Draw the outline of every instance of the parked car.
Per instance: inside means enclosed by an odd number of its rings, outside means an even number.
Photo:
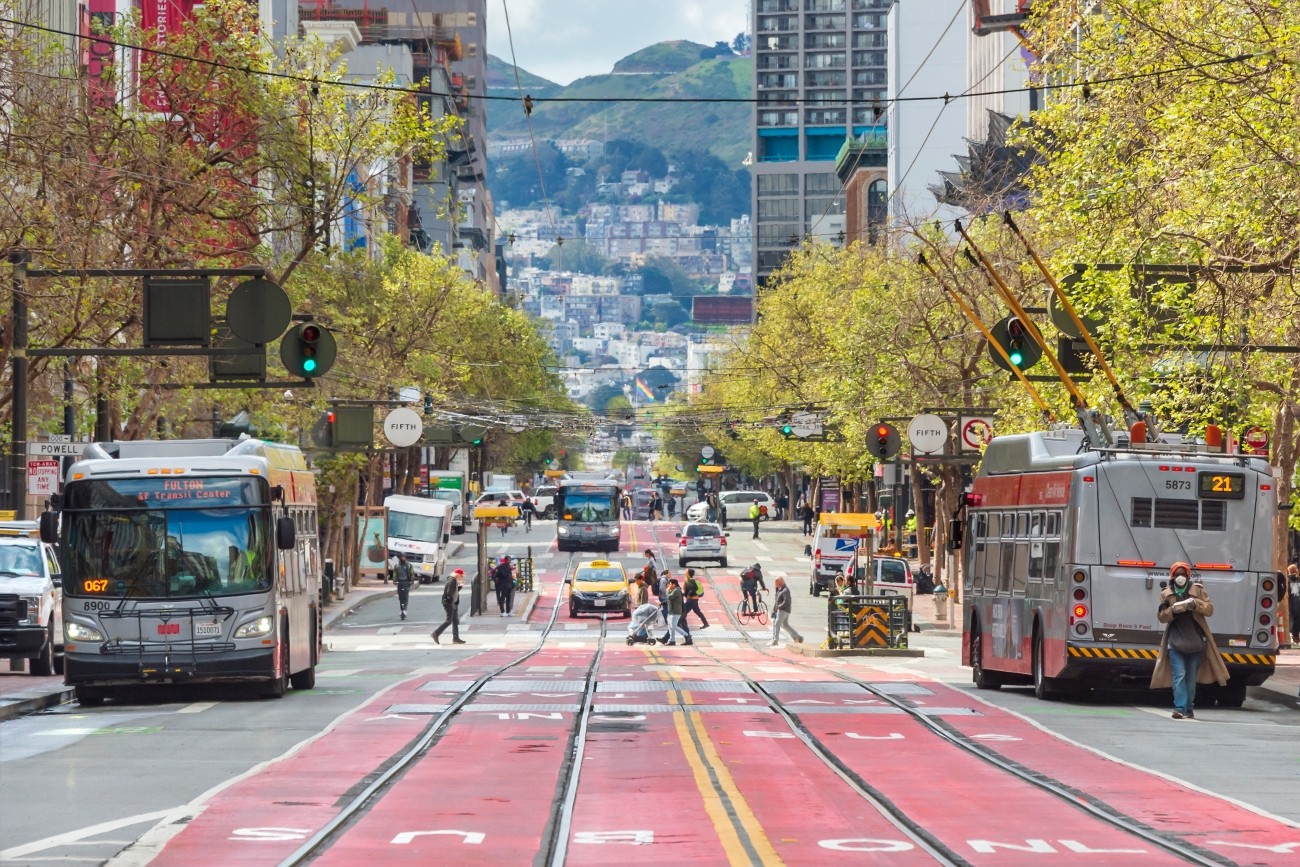
[[[524,499],[524,493],[520,490],[500,490],[496,491],[488,491],[481,494],[475,499],[475,505],[485,505],[498,503],[504,496],[506,500],[506,505],[520,505]]]
[[[594,560],[580,563],[572,577],[569,599],[569,615],[576,618],[580,612],[601,613],[619,612],[625,619],[631,616],[631,599],[628,576],[622,564],[604,560]]]
[[[685,567],[689,562],[702,561],[716,561],[724,568],[728,567],[727,546],[727,535],[718,524],[703,522],[695,522],[684,525],[678,534],[678,568]]]
[[[688,507],[685,512],[685,519],[691,522],[706,521],[708,510],[707,502],[701,500]]]
[[[720,494],[720,505],[725,511],[727,521],[749,521],[749,511],[756,498],[761,509],[766,509],[766,514],[769,518],[775,516],[775,502],[771,496],[761,491],[728,491]]]
[[[62,577],[58,557],[54,547],[40,540],[37,521],[7,521],[0,523],[0,659],[28,659],[30,675],[41,676],[63,673]]]
[[[888,592],[897,593],[909,597],[909,608],[915,589],[914,579],[909,564],[905,559],[885,556],[874,556],[872,560],[874,576],[874,589],[876,593]]]

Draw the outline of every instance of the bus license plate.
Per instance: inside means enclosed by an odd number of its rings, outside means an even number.
[[[594,601],[595,607],[606,607],[606,600],[602,599],[598,599]]]
[[[219,637],[222,633],[222,628],[220,623],[196,623],[194,626],[194,633],[195,637]]]

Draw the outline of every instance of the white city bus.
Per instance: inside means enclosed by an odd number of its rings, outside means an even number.
[[[1189,562],[1194,580],[1203,582],[1215,608],[1209,623],[1232,679],[1227,687],[1205,692],[1224,706],[1240,706],[1248,686],[1261,683],[1275,670],[1277,574],[1273,571],[1273,527],[1278,505],[1269,466],[1261,458],[1215,453],[1193,443],[1168,442],[1103,449],[1087,448],[1078,429],[995,437],[987,448],[966,507],[963,658],[980,688],[1031,682],[1040,699],[1089,687],[1104,691],[1125,684],[1145,686],[1153,669],[1164,627],[1157,620],[1158,597],[1173,562]]]
[[[296,689],[312,689],[321,647],[321,576],[314,478],[298,448],[251,439],[215,440],[95,442],[69,470],[64,493],[42,518],[42,535],[48,540],[58,534],[64,568],[65,679],[84,706],[98,705],[114,688],[133,684],[230,681],[261,682],[266,696],[281,697],[290,683]]]

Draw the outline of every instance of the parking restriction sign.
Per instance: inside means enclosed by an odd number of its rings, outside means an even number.
[[[28,494],[36,496],[50,496],[57,492],[60,463],[58,459],[39,459],[37,460],[28,460],[27,465],[28,485],[27,483]]]

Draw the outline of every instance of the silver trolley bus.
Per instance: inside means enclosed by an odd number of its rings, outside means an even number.
[[[615,482],[579,482],[564,480],[556,492],[555,504],[557,519],[557,547],[559,551],[573,551],[588,548],[613,552],[620,548],[621,534],[619,501],[621,494],[621,487]]]
[[[298,448],[251,439],[213,440],[135,441],[90,444],[69,470],[64,492],[42,517],[42,536],[60,541],[64,580],[65,679],[83,706],[97,706],[114,687],[145,683],[259,681],[266,696],[281,697],[290,683],[296,689],[312,689],[321,648],[320,567],[314,478]]]
[[[1204,584],[1215,607],[1209,622],[1231,677],[1228,687],[1205,691],[1222,706],[1241,706],[1247,686],[1261,683],[1273,672],[1276,656],[1276,574],[1273,570],[1273,527],[1278,505],[1268,464],[1260,458],[1215,453],[1193,443],[1159,442],[1100,449],[1088,448],[1079,429],[995,437],[988,445],[970,495],[966,499],[963,657],[980,689],[1030,682],[1041,699],[1090,687],[1103,691],[1127,684],[1146,686],[1154,665],[1164,627],[1156,619],[1159,594],[1174,561],[1192,564],[1192,578]]]

